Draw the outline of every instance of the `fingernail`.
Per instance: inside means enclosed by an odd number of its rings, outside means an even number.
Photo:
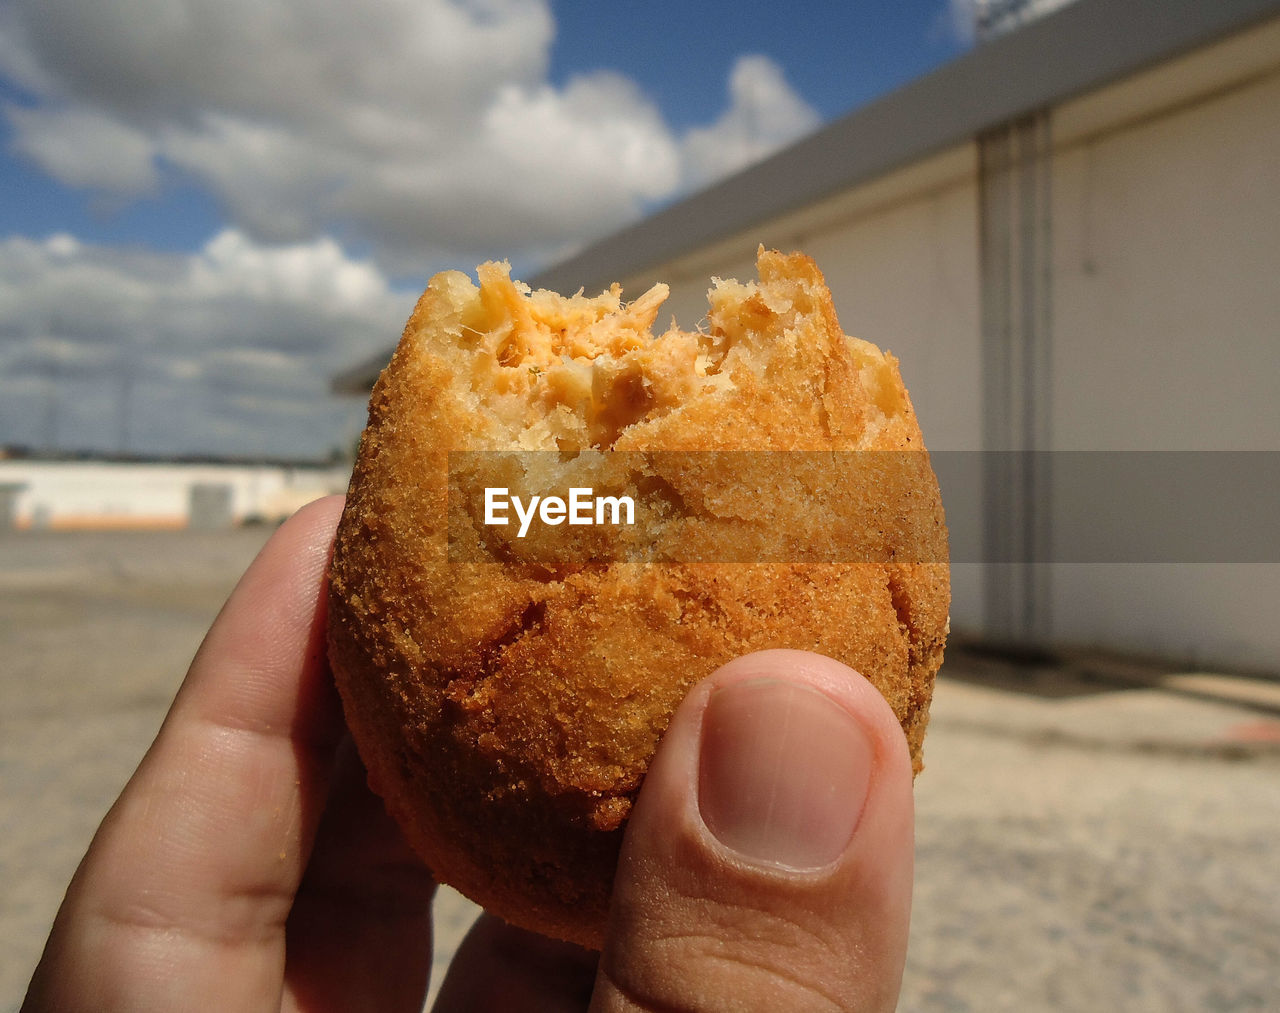
[[[846,849],[856,828],[868,791],[873,754],[871,740],[850,712],[818,690],[807,685],[763,677],[717,689],[711,696],[703,717],[699,773],[699,807],[705,825],[722,844],[753,862],[798,870],[818,869],[835,861]]]

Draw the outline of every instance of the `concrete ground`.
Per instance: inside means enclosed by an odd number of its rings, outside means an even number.
[[[1080,655],[1052,664],[1026,664],[954,650],[943,671],[926,748],[927,769],[917,783],[917,881],[912,935],[901,1008],[921,1011],[1130,1010],[1274,1010],[1280,1007],[1280,683],[1169,670]],[[16,1010],[67,882],[98,822],[152,738],[183,671],[220,603],[269,532],[250,530],[225,533],[32,534],[0,538],[0,984],[0,1010]],[[438,966],[444,966],[476,909],[446,890],[438,901]]]

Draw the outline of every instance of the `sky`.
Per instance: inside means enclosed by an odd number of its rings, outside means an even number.
[[[730,8],[655,0],[642,4],[492,0],[5,0],[0,5],[0,445],[113,452],[315,458],[353,445],[365,405],[327,392],[332,375],[391,346],[431,272],[505,258],[526,275],[731,173],[961,54],[972,42],[972,0],[777,4],[743,0]]]

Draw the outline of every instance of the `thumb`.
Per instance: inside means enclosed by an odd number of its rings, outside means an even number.
[[[688,1009],[891,1010],[896,1003],[906,951],[913,863],[912,772],[905,739],[891,708],[864,677],[834,660],[799,651],[775,650],[739,657],[696,686],[676,712],[645,782],[628,827],[616,878],[610,920],[591,1008],[595,1012]]]

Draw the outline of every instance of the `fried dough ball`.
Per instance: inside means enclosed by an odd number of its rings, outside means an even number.
[[[823,276],[808,256],[760,250],[757,283],[714,280],[705,330],[650,332],[668,290],[662,285],[625,304],[618,286],[596,297],[565,297],[512,282],[505,264],[480,266],[477,285],[458,271],[435,275],[414,311],[394,356],[375,388],[331,567],[329,654],[348,720],[375,789],[437,878],[516,925],[591,947],[600,946],[622,832],[642,779],[673,711],[692,685],[737,655],[777,646],[817,651],[859,670],[883,693],[901,722],[917,772],[934,678],[942,659],[949,605],[946,535],[938,489],[895,358],[842,333]],[[472,492],[521,468],[567,474],[593,450],[634,452],[646,462],[608,478],[656,509],[654,527],[628,537],[666,546],[658,552],[606,552],[620,528],[577,528],[587,553],[548,556],[508,527],[486,526]],[[726,472],[733,457],[705,451],[797,452],[888,451],[896,466],[858,474],[773,501],[766,519],[752,521]],[[779,532],[827,531],[827,553],[801,561],[778,551],[750,562]],[[714,545],[710,559],[682,555],[694,543]],[[514,455],[478,453],[462,468],[458,452],[520,451]]]

